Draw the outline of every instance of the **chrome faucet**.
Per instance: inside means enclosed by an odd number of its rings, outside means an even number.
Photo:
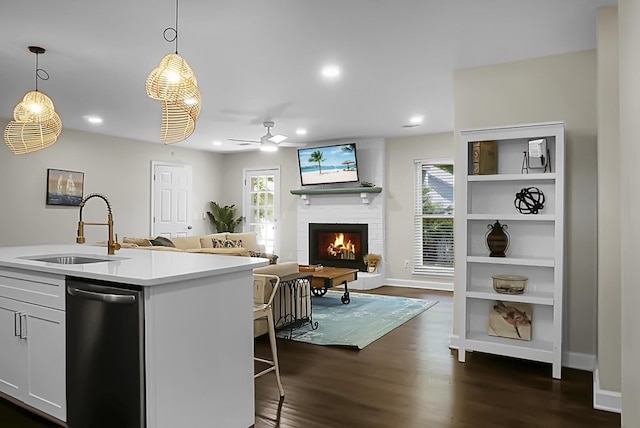
[[[116,250],[120,250],[121,246],[117,241],[117,233],[114,242],[113,235],[113,221],[112,210],[109,201],[103,194],[93,193],[84,197],[80,203],[79,221],[78,226],[76,242],[80,244],[85,243],[84,230],[84,225],[104,225],[108,226],[108,237],[107,250],[109,255],[114,255]],[[107,223],[84,222],[82,213],[85,205],[88,200],[95,197],[101,198],[106,203],[108,211],[108,219]]]

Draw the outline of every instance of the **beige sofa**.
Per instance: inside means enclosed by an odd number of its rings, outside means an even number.
[[[181,251],[195,253],[204,253],[253,257],[260,257],[269,259],[270,264],[275,264],[277,260],[278,256],[273,254],[264,253],[264,246],[257,243],[255,232],[241,233],[222,232],[213,234],[183,237],[176,237],[168,238],[170,242],[173,246],[164,245],[155,238],[146,237],[138,238],[125,237],[123,240],[123,246],[134,248],[139,248],[160,251]]]

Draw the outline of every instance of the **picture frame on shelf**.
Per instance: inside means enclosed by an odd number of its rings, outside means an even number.
[[[532,305],[527,303],[511,302],[495,301],[490,309],[488,327],[488,334],[491,336],[503,337],[529,341],[532,339],[532,332],[533,310]]]
[[[84,176],[83,172],[55,169],[51,168],[47,170],[47,181],[46,204],[56,206],[79,206],[83,196]]]

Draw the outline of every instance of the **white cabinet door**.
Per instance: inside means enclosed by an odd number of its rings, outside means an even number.
[[[49,308],[0,297],[0,391],[61,420],[66,420],[65,366],[65,311]]]
[[[0,297],[0,392],[4,393],[13,397],[18,398],[22,395],[26,377],[26,371],[27,367],[24,363],[25,345],[24,340],[20,338],[20,311],[23,307],[23,303],[13,300]]]
[[[61,420],[66,420],[65,343],[65,312],[39,306],[25,304],[26,320],[23,326],[26,345],[25,350],[25,359],[27,375],[25,390],[24,402],[49,414]]]

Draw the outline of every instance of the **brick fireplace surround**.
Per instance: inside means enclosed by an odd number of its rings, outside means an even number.
[[[356,140],[359,172],[360,181],[369,181],[384,189],[378,194],[372,194],[367,198],[368,203],[364,203],[359,194],[311,195],[307,197],[308,204],[301,200],[297,203],[297,259],[299,264],[309,264],[309,223],[333,223],[368,224],[368,253],[382,254],[383,260],[375,274],[363,272],[358,272],[358,280],[349,284],[349,289],[372,289],[384,284],[384,267],[385,253],[384,249],[385,217],[384,158],[384,139],[368,139],[366,140]],[[357,187],[358,183],[350,183],[332,186]],[[319,188],[332,188],[328,185]]]

